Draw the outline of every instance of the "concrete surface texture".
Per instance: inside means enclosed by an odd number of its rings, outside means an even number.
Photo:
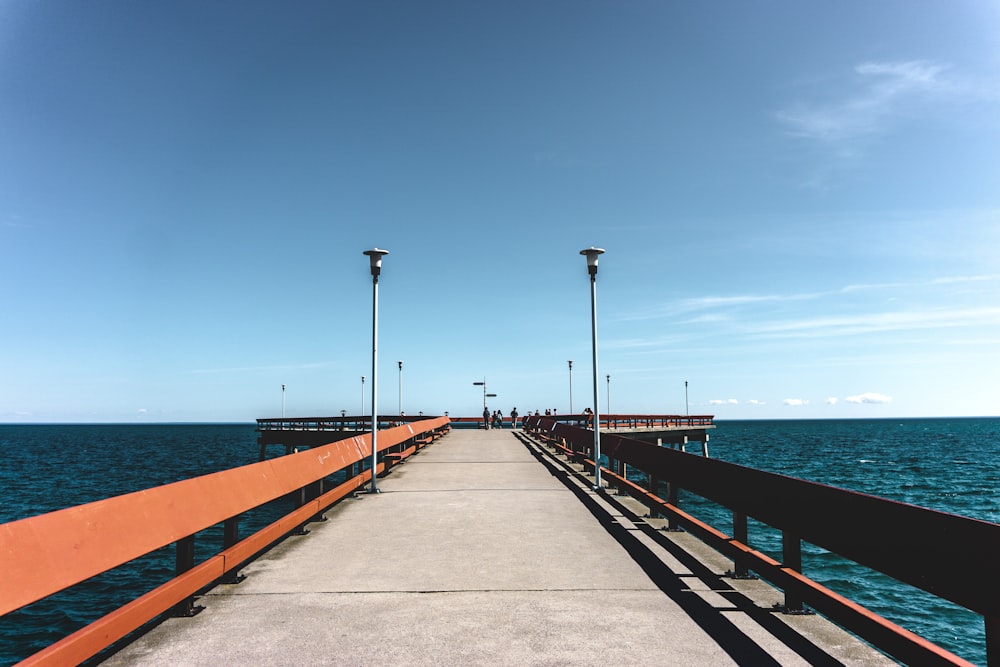
[[[678,533],[670,544],[649,537],[650,523],[623,509],[616,498],[596,493],[567,466],[511,430],[455,430],[379,480],[379,495],[361,494],[327,511],[327,522],[310,524],[310,534],[290,537],[244,569],[244,582],[218,586],[198,601],[206,609],[194,618],[169,619],[105,662],[110,665],[562,665],[895,664],[817,616],[784,618],[768,609],[781,595],[760,582],[730,582],[718,576],[732,565]]]

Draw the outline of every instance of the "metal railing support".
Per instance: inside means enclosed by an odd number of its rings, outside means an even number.
[[[802,573],[802,561],[801,538],[797,535],[788,531],[782,531],[782,558],[784,567],[799,573]],[[783,612],[789,614],[804,614],[808,613],[804,606],[801,596],[786,587]]]
[[[679,503],[679,485],[675,482],[668,482],[667,489],[667,503],[676,508]],[[668,517],[667,531],[671,532],[683,532],[683,528],[675,516],[671,513]]]
[[[745,545],[749,545],[748,522],[748,518],[745,513],[734,510],[732,514],[733,518],[733,537],[735,541]],[[738,556],[734,558],[734,568],[731,576],[736,579],[754,579],[756,577],[750,573],[746,556]]]
[[[176,541],[175,576],[180,576],[195,566],[195,538],[193,534]],[[174,607],[170,615],[176,617],[191,617],[202,611],[203,607],[194,605],[194,596],[189,596]]]
[[[986,646],[987,665],[994,667],[1000,665],[1000,617],[984,617]]]
[[[239,515],[238,515],[225,520],[223,527],[223,550],[228,549],[236,545],[239,541]],[[237,568],[235,567],[225,572],[219,582],[223,584],[236,584],[241,582],[245,577],[240,575]]]

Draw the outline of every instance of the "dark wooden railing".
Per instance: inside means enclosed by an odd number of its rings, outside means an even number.
[[[267,547],[309,521],[371,480],[371,470],[362,470],[362,462],[371,458],[371,434],[347,438],[290,455],[0,525],[0,615],[6,614],[173,543],[177,549],[177,577],[26,659],[22,665],[78,665],[158,616],[172,610],[180,613],[193,612],[193,595],[214,583],[231,580],[240,566]],[[445,432],[450,426],[446,416],[401,425],[379,432],[380,473]],[[299,494],[299,508],[243,540],[238,539],[237,520],[240,514],[292,493]],[[201,563],[194,563],[194,538],[198,532],[223,523],[224,549]],[[346,480],[332,489],[323,488],[325,480],[340,472],[346,472]]]
[[[894,657],[910,664],[970,664],[960,658],[805,577],[801,571],[801,544],[802,540],[966,608],[985,617],[987,658],[990,665],[1000,665],[1000,585],[994,573],[1000,561],[1000,525],[994,524],[690,454],[609,433],[601,433],[601,451],[610,463],[601,475],[613,485],[688,530],[733,561],[736,575],[752,570],[785,591],[785,607],[795,612],[807,604]],[[593,431],[534,416],[527,421],[526,429],[572,455],[587,457],[593,467]],[[682,511],[675,502],[680,488],[728,508],[733,514],[733,536]],[[746,523],[749,516],[782,532],[784,562],[775,561],[748,544]],[[626,467],[642,471],[647,479],[668,483],[667,500],[659,497],[656,483],[643,487],[628,479]]]

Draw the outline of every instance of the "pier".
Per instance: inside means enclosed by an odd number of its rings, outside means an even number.
[[[273,446],[281,447],[286,455],[301,447],[314,447],[338,439],[360,435],[371,432],[371,416],[343,416],[337,417],[317,417],[263,418],[257,420],[258,443],[260,447],[259,460],[265,460]],[[666,444],[684,451],[688,443],[699,443],[703,454],[708,454],[709,431],[715,428],[712,415],[624,415],[613,414],[600,416],[600,430],[606,431],[660,444]],[[379,430],[435,418],[431,416],[380,415],[377,419]],[[570,414],[544,417],[559,423],[578,426],[589,424],[589,414]],[[451,426],[485,428],[482,418],[478,417],[449,417]],[[508,414],[504,420],[504,427],[514,427]],[[518,426],[522,425],[529,415],[518,418]]]
[[[531,416],[520,430],[455,429],[449,417],[432,417],[388,427],[379,433],[379,494],[364,493],[370,480],[371,437],[355,435],[259,463],[2,525],[0,531],[0,614],[7,613],[165,545],[176,544],[177,577],[24,661],[28,665],[73,665],[100,654],[109,665],[246,664],[877,664],[961,665],[967,662],[812,581],[802,569],[801,542],[809,542],[976,611],[984,617],[990,665],[1000,664],[1000,594],[991,573],[1000,558],[1000,526],[747,468],[629,437],[627,433],[602,432],[602,487],[594,488],[593,431],[551,418]],[[298,499],[294,511],[251,536],[239,535],[239,514],[289,493]],[[732,526],[709,526],[683,511],[675,499],[679,487],[733,509]],[[755,550],[747,532],[748,516],[781,532],[784,546],[780,562]],[[224,543],[213,557],[195,563],[193,546],[200,532],[225,523]],[[145,625],[146,631],[110,655],[100,652]]]
[[[379,482],[382,494],[345,500],[307,535],[293,537],[242,571],[246,581],[217,587],[198,601],[206,609],[196,617],[169,620],[106,662],[110,665],[249,664],[529,665],[534,664],[606,665],[611,664],[709,665],[814,663],[823,659],[865,665],[894,664],[818,616],[780,616],[767,611],[782,596],[759,581],[732,582],[720,576],[729,564],[717,555],[711,558],[691,535],[660,533],[638,505],[626,506],[618,496],[600,496],[587,487],[586,480],[529,439],[507,430],[456,430]]]

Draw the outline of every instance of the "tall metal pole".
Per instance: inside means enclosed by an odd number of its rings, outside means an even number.
[[[370,493],[376,494],[380,492],[377,486],[377,434],[378,430],[377,407],[377,367],[378,313],[378,286],[382,257],[389,252],[376,248],[363,252],[369,256],[373,281],[372,369],[372,427],[371,438],[372,444],[371,467],[371,486]]]
[[[573,409],[573,394],[572,375],[573,361],[568,359],[569,375],[569,413],[570,415],[574,414]]]
[[[285,392],[286,384],[281,384],[282,392],[282,401],[281,416],[283,420],[285,416]]]
[[[611,414],[610,393],[610,374],[606,375],[607,387],[607,396],[606,407],[608,414]]]
[[[476,386],[483,386],[483,407],[485,411],[487,404],[487,387],[486,380],[485,376],[483,382],[474,382],[473,385]]]
[[[593,422],[594,445],[595,481],[594,490],[600,492],[602,488],[601,481],[600,424],[599,389],[597,326],[596,281],[599,255],[605,252],[603,249],[593,247],[580,251],[587,259],[591,288],[592,336],[593,397],[594,401]]]
[[[361,376],[361,410],[359,415],[363,416],[365,413],[365,393],[364,389],[365,381],[365,376]]]
[[[685,380],[685,400],[686,412],[686,416],[690,416],[688,398],[688,381]]]
[[[398,414],[401,415],[403,414],[402,407],[402,377],[403,361],[399,359],[398,364],[399,373],[398,392]]]

